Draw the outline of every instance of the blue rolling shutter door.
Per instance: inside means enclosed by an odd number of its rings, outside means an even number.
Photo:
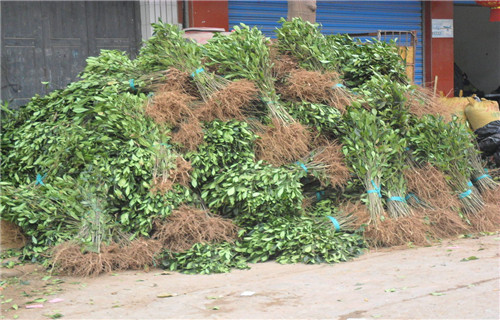
[[[415,83],[421,84],[423,80],[423,69],[422,22],[423,18],[421,1],[317,1],[317,22],[323,24],[323,32],[327,34],[336,33],[371,33],[379,30],[388,31],[417,31],[418,40],[416,54]],[[242,22],[248,25],[260,27],[267,36],[274,37],[274,29],[280,25],[276,22],[281,18],[287,16],[287,1],[233,1],[229,0],[229,26],[237,25]]]

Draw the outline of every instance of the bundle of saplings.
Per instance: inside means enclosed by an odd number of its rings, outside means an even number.
[[[187,273],[229,272],[233,268],[248,268],[250,263],[273,260],[283,263],[333,263],[347,260],[360,254],[367,245],[426,244],[434,240],[472,231],[489,231],[498,229],[497,185],[485,176],[483,165],[474,150],[470,131],[460,125],[429,114],[433,96],[409,83],[395,44],[373,41],[363,44],[344,35],[322,35],[321,26],[296,19],[281,22],[276,41],[271,41],[258,29],[241,24],[228,36],[217,34],[205,46],[186,39],[181,29],[161,22],[153,24],[154,36],[145,43],[134,61],[119,51],[103,50],[99,56],[89,58],[80,79],[43,97],[37,96],[16,111],[2,106],[2,173],[1,218],[17,224],[30,241],[23,250],[24,257],[43,262],[60,272],[89,277],[110,271],[158,266]]]

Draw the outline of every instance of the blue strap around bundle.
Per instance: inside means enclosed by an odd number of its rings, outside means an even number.
[[[393,197],[388,198],[389,201],[395,201],[402,202],[406,202],[406,200],[401,197],[397,196]]]
[[[473,185],[471,181],[468,181],[467,184],[467,186],[472,187],[473,187]]]
[[[473,180],[471,181],[476,182],[482,179],[486,178],[490,178],[492,177],[488,174],[486,173],[478,177],[473,179]]]
[[[316,192],[316,196],[318,202],[319,201],[321,200],[321,196],[325,194],[325,192],[323,191],[320,191]]]
[[[136,90],[135,85],[134,79],[130,79],[129,81],[129,85],[132,90]]]
[[[345,88],[345,86],[343,84],[339,83],[338,83],[333,87],[336,88],[334,87],[339,88]]]
[[[326,216],[330,219],[334,226],[337,232],[338,231],[340,230],[340,225],[337,220],[334,217],[330,216]]]
[[[472,192],[471,188],[470,190],[469,188],[468,190],[460,194],[459,195],[459,199],[462,199],[468,197]]]
[[[47,173],[45,173],[42,177],[39,173],[38,175],[37,173],[35,185],[39,185],[43,186],[45,185],[43,181],[43,180],[47,175]]]
[[[204,69],[202,68],[198,68],[198,69],[194,71],[191,75],[192,78],[193,76],[193,78],[198,74],[204,72]]]
[[[370,193],[377,193],[380,198],[382,197],[381,192],[381,190],[379,186],[378,188],[372,179],[371,182],[372,184],[374,188],[375,189],[367,190],[368,195]]]
[[[406,201],[410,199],[410,198],[414,198],[417,203],[420,203],[421,202],[419,198],[414,194],[412,193],[408,193],[408,194],[405,198]]]
[[[300,168],[301,166],[303,170],[307,173],[308,171],[307,167],[302,163],[298,161],[295,163],[300,166]]]

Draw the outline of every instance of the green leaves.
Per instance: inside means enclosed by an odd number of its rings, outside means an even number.
[[[234,249],[234,245],[226,242],[227,243],[215,244],[196,244],[190,249],[184,252],[180,253],[165,252],[163,259],[161,260],[162,266],[166,269],[174,271],[177,270],[184,273],[191,274],[199,274],[222,273],[229,272],[232,268],[243,269],[247,269],[248,266],[244,258]]]
[[[241,225],[253,225],[262,221],[273,220],[276,216],[293,215],[301,211],[301,205],[303,198],[300,181],[301,171],[285,168],[277,168],[267,165],[262,162],[241,162],[225,168],[224,172],[216,176],[212,182],[203,185],[201,197],[208,205],[210,209],[235,218],[236,222]]]
[[[324,263],[333,263],[345,261],[362,253],[365,243],[360,235],[338,232],[326,224],[319,224],[312,218],[298,216],[294,217],[288,217],[278,217],[249,229],[237,246],[237,251],[241,253],[252,263],[265,261],[273,259],[280,263],[305,263],[309,264]]]
[[[141,70],[148,72],[165,70],[171,67],[173,67],[185,72],[191,73],[201,66],[201,49],[195,41],[183,37],[184,32],[176,25],[164,23],[161,20],[157,23],[153,23],[153,36],[145,42],[139,53],[137,60],[138,66]]]
[[[338,47],[331,42],[329,43],[326,37],[321,32],[320,24],[315,24],[305,21],[300,18],[295,17],[290,22],[283,18],[278,21],[283,25],[275,30],[278,40],[277,44],[278,48],[282,54],[288,54],[294,56],[299,62],[301,67],[310,70],[335,70],[339,65]]]

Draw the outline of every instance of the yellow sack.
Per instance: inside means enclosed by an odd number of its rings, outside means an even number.
[[[456,116],[460,122],[464,123],[467,121],[465,113],[465,107],[469,104],[475,100],[471,97],[454,97],[450,98],[444,97],[440,97],[438,100],[440,107],[439,113],[446,119],[450,119],[454,116]]]
[[[500,111],[498,103],[496,101],[484,100],[478,103],[477,101],[466,106],[465,110],[465,114],[470,125],[474,131],[484,126],[493,121],[500,120]]]

